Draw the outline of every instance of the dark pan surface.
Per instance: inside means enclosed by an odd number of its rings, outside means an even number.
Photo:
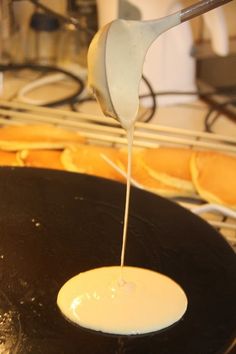
[[[84,175],[48,170],[16,168],[1,168],[0,174],[0,353],[67,354],[77,353],[90,354],[141,353],[152,354],[224,354],[232,341],[236,326],[236,258],[234,252],[216,231],[197,217],[171,202],[148,193],[133,189],[131,196],[131,205],[126,260],[127,265],[144,267],[162,272],[177,281],[185,289],[189,302],[189,307],[183,319],[175,325],[163,331],[139,337],[112,336],[94,332],[79,328],[66,321],[60,313],[56,305],[57,293],[66,280],[80,272],[96,267],[119,265],[125,193],[125,187],[117,183]]]

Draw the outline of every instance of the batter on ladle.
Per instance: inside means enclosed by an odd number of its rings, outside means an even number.
[[[65,317],[81,326],[98,331],[117,334],[141,334],[156,331],[167,327],[178,321],[182,317],[186,310],[187,306],[187,298],[181,287],[175,282],[169,278],[156,272],[141,268],[124,266],[125,252],[128,218],[132,152],[132,146],[135,117],[133,107],[136,105],[132,101],[130,115],[128,106],[125,117],[120,116],[119,120],[127,132],[128,142],[128,153],[127,184],[123,236],[120,266],[97,268],[80,274],[67,281],[60,290],[57,299],[57,304]],[[100,88],[104,84],[103,77],[99,83],[98,77],[91,70],[89,79],[90,85],[94,90],[94,92],[101,92]],[[97,50],[96,35],[91,44],[89,54],[90,68],[93,64],[97,57],[92,54]],[[118,89],[116,99],[116,105],[121,107],[124,103]],[[124,77],[124,85],[127,84]],[[138,105],[135,114],[137,116]],[[132,86],[132,82],[128,84]]]

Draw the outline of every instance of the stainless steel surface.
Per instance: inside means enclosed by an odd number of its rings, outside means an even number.
[[[180,16],[181,22],[184,22],[202,14],[215,8],[223,5],[227,3],[233,1],[231,0],[203,0],[205,1],[201,1],[182,10],[181,9]]]

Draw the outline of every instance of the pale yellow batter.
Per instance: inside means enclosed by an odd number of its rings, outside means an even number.
[[[187,306],[187,299],[181,287],[169,278],[159,273],[145,269],[132,267],[123,267],[122,279],[120,273],[121,269],[118,265],[114,267],[109,267],[97,268],[80,274],[70,279],[61,289],[58,295],[57,303],[63,314],[70,320],[84,327],[98,331],[117,334],[141,334],[156,331],[169,326],[176,322],[182,317],[186,310]]]

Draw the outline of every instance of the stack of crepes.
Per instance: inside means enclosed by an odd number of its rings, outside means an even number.
[[[218,152],[208,151],[197,151],[185,148],[162,147],[141,149],[133,147],[132,179],[146,190],[168,197],[183,196],[199,196],[208,202],[221,204],[236,209],[236,157]],[[124,175],[127,167],[127,149],[89,144],[86,139],[76,132],[49,125],[27,125],[23,126],[7,126],[0,129],[0,166],[20,166],[46,168],[71,171],[93,175],[110,179],[125,183],[126,179]],[[107,159],[117,166],[119,170],[123,171],[123,174],[116,170],[112,165],[108,163]]]

